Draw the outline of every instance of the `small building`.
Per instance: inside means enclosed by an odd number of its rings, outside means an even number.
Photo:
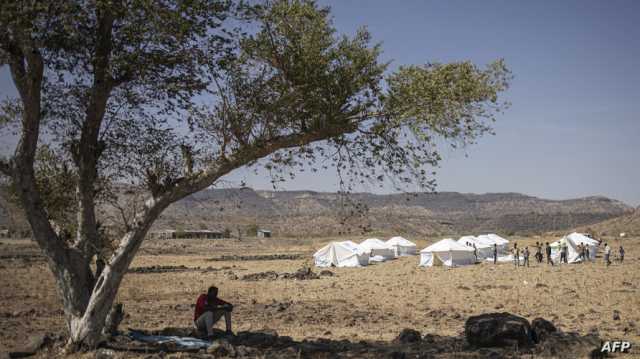
[[[224,238],[224,233],[220,231],[210,230],[162,230],[162,231],[151,232],[152,237],[160,239],[220,239]]]
[[[272,236],[272,232],[270,230],[262,229],[258,229],[257,232],[257,237],[262,238],[269,238]]]

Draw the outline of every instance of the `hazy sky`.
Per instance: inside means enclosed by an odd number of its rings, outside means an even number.
[[[465,151],[446,152],[437,176],[438,190],[482,193],[489,192],[518,192],[547,198],[560,199],[601,194],[635,206],[640,205],[640,68],[640,1],[584,1],[455,1],[321,0],[321,4],[331,5],[339,33],[353,34],[359,26],[366,25],[376,41],[383,42],[384,60],[393,60],[392,69],[400,65],[439,61],[470,60],[478,64],[485,64],[497,58],[504,58],[515,77],[506,97],[513,105],[495,126],[496,136],[487,136]],[[336,190],[336,175],[328,173],[302,176],[279,187],[285,189]],[[239,170],[227,178],[233,183],[242,180],[254,188],[270,188],[269,177],[252,175],[248,170]],[[0,71],[0,93],[13,91],[6,71]]]

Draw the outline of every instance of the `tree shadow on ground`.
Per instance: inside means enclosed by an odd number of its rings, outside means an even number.
[[[233,336],[227,336],[222,332],[216,333],[212,340],[214,344],[207,349],[182,349],[170,343],[161,344],[145,343],[133,340],[125,334],[114,337],[103,346],[104,350],[145,354],[152,358],[162,358],[166,353],[181,352],[181,358],[206,358],[221,357],[244,358],[308,358],[312,359],[339,358],[469,358],[532,358],[547,357],[570,358],[599,358],[601,341],[597,336],[591,335],[582,336],[576,333],[554,333],[541,342],[531,347],[519,348],[515,346],[496,348],[476,348],[471,346],[463,336],[420,335],[417,331],[405,330],[393,341],[358,341],[311,338],[300,341],[284,336],[280,336],[273,330],[266,331],[242,331]],[[194,334],[191,328],[166,328],[159,331],[146,331],[150,335],[163,335],[190,336]]]

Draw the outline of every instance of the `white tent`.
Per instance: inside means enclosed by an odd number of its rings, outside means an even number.
[[[380,256],[383,260],[392,259],[395,257],[394,250],[390,247],[383,241],[377,238],[369,238],[362,242],[358,245],[367,253],[372,257],[376,257]]]
[[[473,248],[461,244],[451,239],[444,239],[436,243],[435,243],[420,251],[420,266],[440,266],[444,265],[449,266],[454,266],[471,264],[475,263],[475,257],[473,253]]]
[[[497,244],[498,248],[502,247],[506,250],[508,250],[509,240],[506,239],[498,235],[491,233],[490,234],[478,236],[481,237],[485,237],[485,236],[493,243]]]
[[[368,265],[369,257],[357,244],[351,241],[346,241],[342,242],[332,242],[321,248],[313,255],[315,265],[318,267],[328,267],[332,266],[339,267],[358,267]]]
[[[509,254],[509,241],[495,234],[487,234],[485,235],[481,235],[477,236],[479,242],[483,244],[487,244],[491,246],[492,251],[491,252],[490,257],[493,257],[493,249],[494,243],[497,247],[498,255],[505,255]]]
[[[589,257],[591,260],[595,260],[598,249],[599,243],[598,241],[579,233],[574,232],[566,236],[561,239],[550,244],[552,248],[552,259],[555,261],[560,259],[560,249],[563,243],[566,243],[567,247],[567,263],[575,263],[580,262],[580,254],[577,247],[581,244],[587,245],[589,252]]]
[[[468,236],[464,236],[457,240],[458,243],[468,247],[472,247],[473,244],[476,243],[477,239],[477,237],[469,235]]]
[[[395,236],[386,241],[386,245],[393,249],[395,257],[414,255],[417,253],[417,249],[416,244],[410,241],[403,237]]]
[[[463,236],[456,242],[469,248],[473,251],[475,246],[477,251],[478,259],[485,259],[490,257],[493,258],[493,246],[488,239],[483,239],[479,237],[469,236]]]

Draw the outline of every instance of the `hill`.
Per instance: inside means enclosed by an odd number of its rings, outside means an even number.
[[[624,233],[628,236],[632,236],[636,237],[640,236],[640,207],[633,212],[592,225],[588,226],[584,226],[581,228],[585,231],[591,231],[602,236],[612,236],[617,237],[620,233]]]
[[[210,189],[195,194],[170,206],[154,225],[154,230],[169,229],[227,229],[237,235],[255,234],[255,229],[260,227],[271,229],[279,236],[320,236],[369,233],[438,236],[488,232],[497,232],[505,235],[542,233],[552,231],[561,231],[588,226],[607,221],[600,225],[604,230],[612,231],[616,228],[629,228],[628,223],[638,223],[638,212],[623,203],[603,197],[590,197],[567,200],[548,200],[516,193],[469,194],[453,192],[397,194],[380,195],[368,193],[355,193],[347,196],[336,193],[305,191],[265,191],[248,188],[232,188],[228,189]],[[26,223],[18,209],[6,200],[0,200],[0,227],[25,227]],[[100,212],[103,222],[107,224],[122,217],[114,208],[104,205]],[[123,186],[120,190],[120,198],[126,198],[132,192]]]
[[[490,232],[529,234],[568,229],[597,223],[627,214],[634,209],[623,203],[603,197],[590,197],[567,200],[548,200],[516,193],[467,194],[454,192],[379,195],[368,193],[354,193],[347,197],[336,193],[305,191],[258,191],[248,188],[212,189],[195,194],[169,207],[157,223],[155,228],[226,228],[234,232],[259,227],[271,228],[279,235],[313,235],[356,234],[366,232],[401,233],[417,235],[439,235]]]

